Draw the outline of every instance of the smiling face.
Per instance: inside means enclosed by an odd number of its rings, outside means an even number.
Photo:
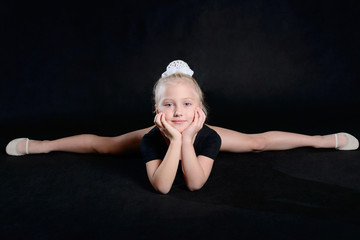
[[[194,89],[193,83],[179,79],[175,79],[172,81],[167,83],[164,87],[161,92],[161,97],[159,102],[156,107],[157,107],[157,112],[163,112],[167,121],[172,127],[176,128],[179,132],[183,132],[193,121],[196,108],[201,106],[199,98]]]

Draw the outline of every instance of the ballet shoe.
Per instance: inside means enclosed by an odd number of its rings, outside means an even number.
[[[335,149],[340,150],[354,150],[358,149],[359,145],[359,141],[353,136],[347,133],[342,132],[340,133],[335,134]],[[338,134],[344,134],[347,140],[346,144],[344,146],[340,147],[338,147]]]
[[[6,152],[8,155],[15,156],[21,156],[27,154],[29,154],[28,150],[29,140],[28,138],[18,138],[9,142],[7,146],[6,147]],[[17,150],[17,145],[24,139],[26,140],[25,147],[25,153],[19,153]]]

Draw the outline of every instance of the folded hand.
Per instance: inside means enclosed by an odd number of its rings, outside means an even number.
[[[201,108],[197,107],[195,111],[194,118],[192,122],[182,133],[182,139],[185,140],[191,140],[192,142],[193,143],[197,134],[202,128],[206,119],[206,116],[204,112]]]
[[[154,119],[154,123],[165,136],[167,138],[171,141],[174,140],[181,140],[181,133],[176,129],[169,124],[165,118],[165,114],[161,112],[159,113],[157,113]]]

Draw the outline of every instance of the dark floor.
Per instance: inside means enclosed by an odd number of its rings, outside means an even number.
[[[180,176],[168,195],[161,195],[155,192],[147,181],[144,164],[138,154],[123,156],[111,156],[87,154],[55,153],[17,157],[7,156],[3,150],[0,154],[0,239],[172,239],[239,239],[243,238],[256,239],[360,239],[360,151],[342,151],[302,148],[288,151],[237,154],[221,153],[215,163],[213,171],[207,183],[202,190],[195,192],[186,191]],[[73,132],[71,128],[64,132],[52,131],[48,125],[42,133],[36,132],[36,128],[24,130],[27,136],[48,136],[59,137]],[[14,137],[23,137],[10,126],[7,133],[0,138],[1,147],[5,148],[6,143]],[[352,134],[359,137],[360,133],[359,129],[353,128]],[[15,131],[15,136],[10,136],[10,131]]]

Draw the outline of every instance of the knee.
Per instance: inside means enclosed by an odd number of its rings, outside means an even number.
[[[99,145],[94,145],[93,148],[94,152],[100,154],[110,154],[112,153],[111,149],[107,146],[103,144],[101,145],[97,144]]]
[[[265,150],[267,145],[266,142],[267,142],[265,137],[259,136],[253,136],[250,141],[249,144],[250,145],[249,148],[254,152],[260,152]]]
[[[91,147],[92,151],[92,152],[100,154],[108,154],[112,153],[111,143],[110,145],[109,142],[110,141],[112,140],[108,137],[103,137],[95,135],[88,135],[87,140],[88,138],[88,145]]]

